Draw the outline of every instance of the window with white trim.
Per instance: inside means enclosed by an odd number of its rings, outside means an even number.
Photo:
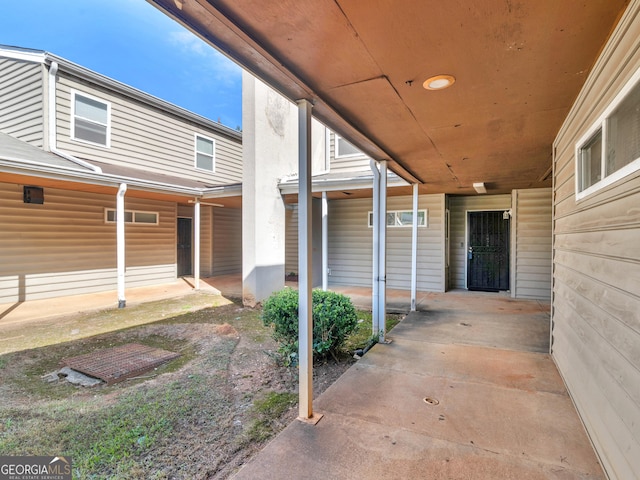
[[[195,135],[195,168],[211,172],[215,172],[215,140],[199,135]]]
[[[387,211],[387,227],[412,227],[413,223],[413,210],[399,210],[397,211]],[[423,210],[418,210],[418,227],[427,227],[427,209]],[[373,228],[373,211],[368,211],[368,226]]]
[[[576,198],[581,199],[640,169],[640,70],[638,70],[598,120],[576,144]]]
[[[130,210],[125,210],[125,223],[152,225],[158,225],[158,213],[154,212]],[[117,216],[115,209],[105,209],[105,223],[115,223]]]
[[[72,139],[106,147],[110,147],[110,120],[111,108],[110,103],[94,97],[81,93],[72,91],[72,114],[71,137]]]
[[[349,142],[347,140],[336,134],[335,137],[335,154],[336,158],[350,157],[364,155],[364,154]]]

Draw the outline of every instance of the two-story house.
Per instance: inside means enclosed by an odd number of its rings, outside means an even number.
[[[14,47],[1,47],[0,52],[0,303],[6,303],[109,290],[170,282],[181,276],[232,273],[241,271],[241,224],[242,138],[241,133],[49,53]],[[123,212],[118,223],[118,207]]]

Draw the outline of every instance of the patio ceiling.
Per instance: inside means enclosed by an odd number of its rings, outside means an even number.
[[[408,1],[314,0],[271,1],[257,0],[148,0],[291,99],[308,98],[314,102],[314,116],[376,159],[388,159],[393,170],[403,177],[421,181],[421,192],[471,194],[473,182],[485,182],[489,193],[505,193],[513,189],[551,186],[552,142],[600,51],[629,0],[546,0]],[[437,91],[425,90],[422,85],[427,78],[441,74],[453,75],[457,81],[449,88]]]

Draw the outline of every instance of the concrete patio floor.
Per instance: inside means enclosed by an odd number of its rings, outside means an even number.
[[[390,334],[391,344],[377,345],[314,402],[314,411],[325,415],[315,426],[295,420],[235,475],[234,479],[409,479],[583,479],[605,478],[594,452],[556,368],[547,352],[549,339],[549,307],[541,302],[513,300],[499,294],[453,293],[429,295],[423,311],[410,313]]]
[[[514,300],[503,294],[461,292],[435,293],[418,292],[418,312],[410,313],[390,334],[391,344],[375,346],[314,402],[314,410],[325,415],[315,427],[295,420],[236,475],[235,479],[358,479],[365,478],[386,479],[425,478],[436,479],[584,479],[605,478],[593,450],[548,351],[549,333],[549,306],[546,302]],[[4,328],[20,325],[27,329],[42,322],[56,328],[56,316],[117,306],[115,291],[0,306],[0,339]],[[196,294],[192,279],[182,279],[167,285],[127,289],[127,305]],[[239,274],[201,280],[201,292],[239,298],[242,290]],[[406,291],[387,290],[388,311],[409,311],[410,297]],[[336,291],[349,295],[358,307],[370,307],[370,288],[334,287]]]

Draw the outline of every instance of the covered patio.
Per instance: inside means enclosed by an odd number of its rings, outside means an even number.
[[[548,351],[549,335],[549,306],[536,301],[514,300],[499,294],[451,292],[442,294],[430,294],[421,311],[411,313],[389,333],[390,344],[377,345],[314,402],[316,412],[324,415],[315,426],[302,422],[293,422],[233,478],[240,479],[291,477],[313,479],[339,478],[344,479],[452,478],[477,479],[498,478],[543,479],[605,478],[583,427]]]

